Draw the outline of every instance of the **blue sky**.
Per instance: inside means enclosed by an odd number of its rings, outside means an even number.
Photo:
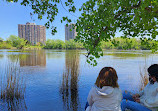
[[[17,3],[9,3],[2,0],[0,0],[0,37],[2,37],[5,41],[10,35],[14,35],[18,36],[18,24],[26,24],[26,22],[36,23],[38,25],[44,25],[47,21],[46,17],[45,16],[42,20],[38,20],[37,15],[34,15],[31,20],[30,12],[32,12],[32,9],[28,6],[21,6],[19,2]],[[56,39],[65,40],[65,31],[64,27],[66,23],[61,23],[60,21],[63,16],[67,16],[71,18],[73,23],[74,22],[75,22],[80,15],[80,13],[78,10],[84,2],[88,1],[86,0],[74,0],[75,2],[74,6],[75,5],[77,9],[76,13],[73,13],[74,16],[68,12],[63,8],[61,4],[59,4],[59,11],[58,15],[53,23],[54,26],[57,26],[57,30],[58,32],[53,36],[51,35],[51,31],[50,29],[46,29],[46,39]],[[118,37],[122,34],[120,33],[116,33],[117,37]],[[63,5],[67,0],[62,0]],[[18,0],[20,1],[22,0]],[[78,17],[75,17],[76,16]]]
[[[42,20],[38,20],[37,15],[34,15],[31,20],[30,12],[32,12],[32,9],[28,6],[21,6],[20,3],[8,3],[2,0],[0,0],[0,37],[1,37],[5,40],[7,38],[11,35],[17,35],[18,37],[18,24],[26,24],[26,22],[36,23],[38,25],[44,25],[47,21],[48,20],[44,17]],[[49,39],[58,39],[65,40],[65,32],[64,25],[67,23],[61,23],[60,21],[63,16],[70,16],[68,17],[72,18],[72,22],[76,21],[77,17],[74,17],[77,16],[79,17],[80,13],[78,10],[74,15],[76,15],[74,16],[73,16],[63,8],[61,4],[59,6],[59,11],[58,15],[53,23],[54,26],[57,26],[57,31],[58,31],[53,37],[51,34],[51,30],[49,29],[46,30],[46,38]],[[75,5],[77,8],[78,9],[82,4],[82,3],[86,1],[87,0],[75,0]],[[62,0],[64,5],[66,0]]]

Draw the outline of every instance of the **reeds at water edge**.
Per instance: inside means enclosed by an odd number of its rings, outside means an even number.
[[[144,87],[148,84],[149,80],[148,81],[149,76],[148,78],[147,66],[145,65],[143,68],[143,72],[140,67],[139,70],[140,68],[140,74],[139,72],[140,76],[140,90],[139,88],[140,91],[144,89]]]
[[[20,71],[20,67],[17,65],[17,61],[16,63],[8,63],[5,67],[2,73],[2,70],[1,73],[1,81],[0,85],[1,89],[0,87],[1,97],[0,95],[1,101],[2,101],[7,104],[7,109],[12,111],[13,110],[17,110],[21,109],[22,106],[26,107],[24,99],[25,95],[25,91],[26,87],[25,81],[23,77],[23,76]]]

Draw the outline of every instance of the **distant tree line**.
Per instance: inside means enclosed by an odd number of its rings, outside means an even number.
[[[147,40],[146,44],[144,44],[145,42],[142,42],[141,40],[134,38],[124,38],[126,39],[119,37],[116,38],[112,40],[107,42],[103,41],[101,43],[101,48],[104,49],[115,49],[122,50],[120,49],[135,50],[150,50],[153,45],[158,44],[157,42],[152,40],[148,41]]]
[[[22,38],[20,38],[14,35],[10,35],[6,40],[5,42],[1,37],[0,40],[0,49],[10,49],[14,47],[18,49],[21,49],[25,46],[29,44],[28,41]]]
[[[71,39],[68,41],[57,40],[49,39],[43,44],[39,42],[35,45],[30,45],[32,44],[28,41],[22,38],[20,38],[14,35],[10,35],[5,42],[0,36],[0,49],[13,49],[11,48],[23,49],[33,47],[37,48],[50,49],[84,49],[83,43],[77,42],[75,40]],[[126,39],[119,37],[116,38],[106,42],[104,41],[101,42],[100,45],[102,49],[116,49],[121,50],[125,49],[132,50],[150,50],[150,47],[155,44],[157,44],[156,42],[151,40],[151,41],[146,43],[149,45],[144,45],[140,42],[142,41],[135,38],[124,38]]]
[[[44,49],[84,49],[83,44],[78,42],[76,42],[72,39],[68,40],[70,41],[65,41],[65,42],[61,40],[57,40],[49,39],[46,41],[45,47],[44,45]]]

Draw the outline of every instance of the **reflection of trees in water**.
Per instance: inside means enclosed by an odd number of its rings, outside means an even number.
[[[27,54],[26,58],[20,58],[20,66],[46,66],[46,54],[44,50],[40,50],[42,51],[32,51],[28,56]]]
[[[7,55],[7,56],[11,62],[15,62],[18,61],[20,55],[10,54],[12,55]]]
[[[2,54],[0,54],[0,59],[4,57],[4,55]]]
[[[59,59],[63,57],[65,52],[61,51],[63,52],[59,51],[61,50],[57,51],[51,50],[53,51],[48,50],[50,51],[46,51],[46,54],[48,59]]]
[[[36,50],[34,51],[29,51],[31,52],[24,54],[26,53],[22,54],[15,54],[17,55],[13,54],[7,55],[9,59],[13,62],[17,62],[15,61],[19,60],[20,64],[21,67],[26,66],[44,66],[45,68],[46,64],[46,55],[45,50],[39,50],[41,51]]]
[[[80,109],[79,97],[78,90],[78,85],[79,69],[79,55],[78,51],[66,51],[65,54],[65,61],[66,69],[63,73],[62,84],[60,88],[60,93],[62,94],[62,98],[64,106],[64,110],[66,107],[66,110],[71,111],[76,111]]]
[[[5,100],[7,101],[2,100],[2,104],[0,106],[0,110],[7,111],[27,111],[27,107],[24,99],[22,100],[15,100],[9,101],[11,100]]]
[[[25,81],[21,72],[20,71],[20,66],[17,65],[17,61],[16,63],[9,63],[11,62],[7,63],[3,71],[1,69],[1,78],[0,89],[1,95],[0,100],[1,98],[0,103],[1,101],[0,108],[1,110],[16,111],[23,111],[27,110],[27,108],[25,102],[25,90],[26,86]]]

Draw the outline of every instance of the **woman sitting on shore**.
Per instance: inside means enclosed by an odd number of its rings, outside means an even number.
[[[87,99],[88,101],[88,107],[86,107],[86,111],[121,111],[121,106],[122,94],[121,90],[120,90],[117,82],[118,78],[117,74],[114,68],[110,67],[106,67],[102,68],[96,80],[95,84],[96,85],[92,87],[90,91]]]
[[[151,65],[148,69],[149,78],[149,82],[144,89],[145,90],[142,90],[139,94],[135,94],[133,95],[130,93],[126,91],[123,95],[123,99],[121,105],[122,111],[126,111],[126,109],[128,109],[132,111],[158,111],[158,64],[155,64]]]

